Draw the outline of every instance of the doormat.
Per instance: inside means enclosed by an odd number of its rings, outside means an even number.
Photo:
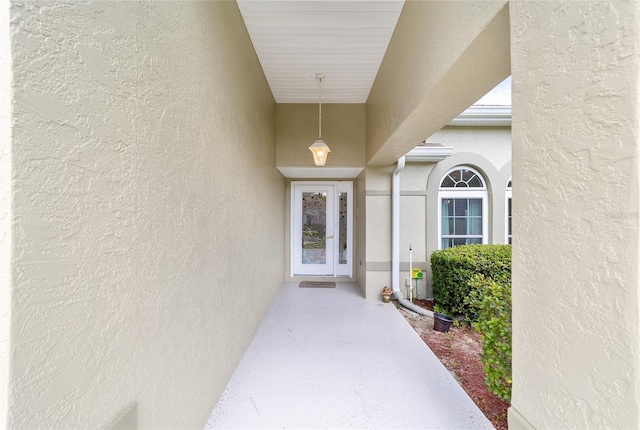
[[[304,281],[299,283],[299,287],[302,288],[335,288],[337,283],[333,282],[318,282]]]

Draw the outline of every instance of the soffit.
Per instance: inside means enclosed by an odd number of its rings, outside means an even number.
[[[274,97],[277,103],[318,103],[318,84],[315,73],[324,73],[322,101],[328,103],[365,103],[367,99],[403,7],[404,0],[315,1],[311,0],[237,0],[238,4],[251,39]]]

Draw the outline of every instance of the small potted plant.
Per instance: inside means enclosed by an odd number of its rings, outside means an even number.
[[[390,302],[391,294],[392,296],[393,292],[388,286],[386,286],[382,289],[381,294],[383,298],[383,302],[388,303]]]

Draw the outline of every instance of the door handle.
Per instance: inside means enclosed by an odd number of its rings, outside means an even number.
[[[327,239],[333,239],[334,238],[333,234],[332,236],[327,236]]]

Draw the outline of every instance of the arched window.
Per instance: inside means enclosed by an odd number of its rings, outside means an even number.
[[[507,185],[506,192],[506,243],[512,244],[512,179],[510,178]]]
[[[485,181],[481,174],[467,166],[458,166],[446,173],[441,181],[439,194],[440,250],[459,245],[481,243],[487,243],[488,218],[487,213],[487,189]]]

